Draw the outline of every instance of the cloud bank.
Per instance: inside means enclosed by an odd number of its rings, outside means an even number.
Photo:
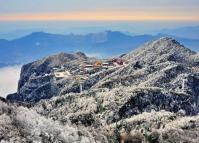
[[[17,86],[20,75],[20,72],[21,66],[14,66],[10,67],[0,68],[0,96],[2,97],[6,97],[8,94],[13,93],[17,91]]]

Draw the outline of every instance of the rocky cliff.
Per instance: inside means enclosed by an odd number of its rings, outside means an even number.
[[[114,58],[120,61],[117,65],[104,65],[97,59],[86,57],[83,53],[67,54],[62,53],[58,55],[52,56],[23,66],[18,88],[18,92],[7,97],[7,103],[3,103],[2,111],[0,117],[9,119],[7,123],[0,129],[0,133],[8,132],[13,128],[11,134],[25,140],[33,140],[47,142],[117,142],[126,143],[130,142],[135,143],[148,143],[191,142],[195,143],[199,142],[199,119],[198,115],[199,111],[199,57],[197,53],[188,49],[173,39],[169,38],[162,38],[158,40],[149,42],[130,53]],[[17,118],[22,116],[22,112],[32,115],[35,122],[29,123],[27,117]],[[25,128],[25,124],[35,128],[34,132]],[[1,135],[4,141],[9,140],[9,135]],[[111,59],[99,60],[107,64]],[[67,131],[70,127],[73,131],[70,136]],[[95,66],[88,70],[86,66],[90,67],[93,62]],[[49,127],[44,123],[48,121]],[[21,135],[21,134],[29,135],[27,137]],[[17,125],[13,124],[17,120]],[[37,121],[36,116],[39,118]]]
[[[42,99],[46,99],[59,95],[59,93],[61,89],[63,84],[60,84],[61,80],[54,80],[54,69],[57,70],[63,70],[61,69],[67,70],[71,70],[75,69],[78,70],[85,61],[89,61],[89,58],[84,54],[80,52],[77,53],[73,54],[71,54],[61,53],[57,55],[51,56],[35,62],[24,65],[21,70],[21,74],[20,79],[18,85],[18,92],[7,97],[10,100],[14,100],[32,102],[36,102]]]

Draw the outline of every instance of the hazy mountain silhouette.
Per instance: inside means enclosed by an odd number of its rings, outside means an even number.
[[[69,34],[67,35],[53,34],[41,32],[35,32],[23,37],[13,40],[0,40],[0,66],[12,65],[17,64],[26,63],[40,58],[48,55],[57,53],[62,52],[71,52],[82,51],[88,54],[93,54],[97,53],[103,56],[103,57],[119,55],[119,54],[126,53],[138,47],[147,41],[157,39],[165,35],[162,34],[154,36],[150,35],[144,35],[132,36],[116,31],[105,31],[105,32],[86,34],[88,35],[79,35]],[[199,44],[199,40],[193,39],[182,38],[174,37],[179,41],[186,46],[191,48],[191,49],[196,51]]]

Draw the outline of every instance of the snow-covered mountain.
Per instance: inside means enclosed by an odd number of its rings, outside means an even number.
[[[195,52],[185,47],[174,39],[165,37],[146,43],[133,51],[114,58],[103,59],[91,58],[80,52],[72,54],[62,53],[52,56],[24,65],[22,69],[17,93],[8,95],[7,99],[1,99],[0,103],[0,139],[5,142],[26,142],[31,141],[52,143],[57,142],[69,143],[74,142],[80,143],[82,142],[105,143],[116,142],[125,143],[129,142],[136,143],[140,142],[152,143],[159,142],[163,143],[174,142],[184,142],[197,143],[199,140],[199,96],[199,55]]]

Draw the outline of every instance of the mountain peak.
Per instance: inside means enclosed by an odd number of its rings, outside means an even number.
[[[29,34],[18,39],[13,40],[13,41],[22,40],[26,41],[27,39],[30,40],[28,39],[33,40],[36,38],[36,39],[40,38],[38,39],[51,35],[53,35],[48,33],[42,32],[33,32]]]
[[[149,49],[151,48],[157,52],[170,52],[174,53],[176,52],[181,53],[179,52],[194,54],[195,52],[187,48],[179,42],[174,39],[175,38],[167,37],[163,37],[161,38],[156,40],[152,42],[146,43],[146,45],[144,45],[145,48],[145,46]]]
[[[61,61],[58,63],[63,63],[75,60],[83,60],[87,59],[86,55],[84,53],[80,52],[79,52],[72,54],[62,52],[55,55],[51,56],[50,56],[46,58],[43,59],[46,59],[44,60],[49,59],[53,61]]]
[[[154,41],[158,41],[161,42],[159,41],[172,42],[178,42],[176,40],[171,37],[167,37],[169,36],[165,37],[162,37]]]
[[[175,39],[168,37],[162,37],[162,38],[149,42],[145,44],[136,50],[130,53],[125,56],[125,59],[132,61],[137,60],[145,61],[147,63],[155,62],[159,62],[168,60],[169,61],[171,60],[177,62],[181,62],[185,61],[188,57],[196,53],[185,47],[177,41]]]
[[[173,45],[184,46],[181,44],[173,38],[171,37],[163,37],[159,39],[154,41],[154,44],[166,44]],[[168,47],[168,46],[167,45],[167,47]],[[166,48],[166,47],[165,46],[165,48]]]
[[[85,59],[88,57],[82,52],[77,52],[74,54]]]

